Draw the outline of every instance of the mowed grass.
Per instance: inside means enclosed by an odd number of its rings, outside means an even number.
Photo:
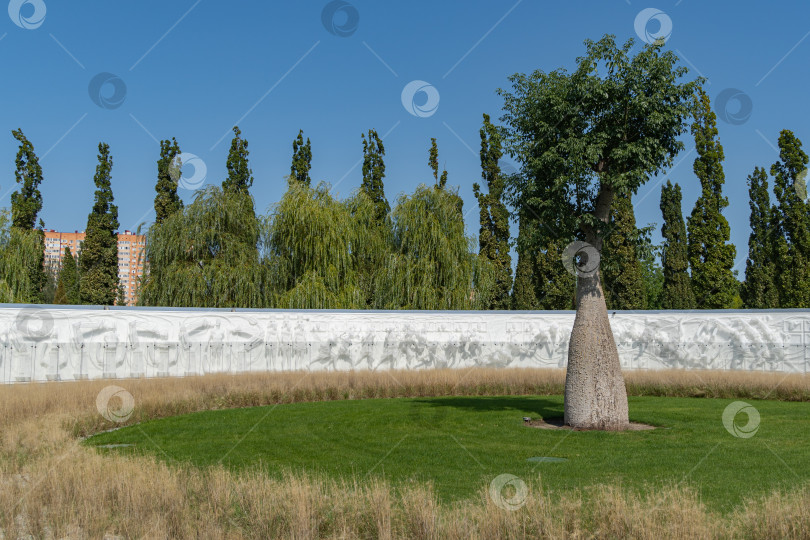
[[[535,429],[524,425],[523,417],[550,418],[563,416],[563,396],[505,396],[374,399],[297,403],[195,413],[149,421],[93,436],[84,442],[91,446],[118,444],[135,446],[98,450],[102,452],[151,454],[166,461],[189,463],[203,468],[220,464],[237,471],[257,467],[279,477],[286,471],[303,471],[347,479],[385,478],[396,486],[411,480],[432,482],[440,499],[448,502],[473,497],[496,476],[506,473],[515,475],[551,494],[603,484],[644,492],[675,486],[692,486],[709,508],[725,513],[749,497],[798,486],[810,480],[810,403],[748,400],[760,414],[760,426],[753,438],[737,438],[728,432],[722,422],[723,411],[734,399],[630,397],[631,420],[658,426],[651,431],[606,432]],[[564,462],[531,463],[529,457],[567,458]],[[746,425],[746,414],[737,415],[737,425]]]

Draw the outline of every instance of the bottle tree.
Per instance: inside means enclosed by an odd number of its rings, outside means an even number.
[[[647,299],[643,270],[638,254],[639,234],[637,227],[631,197],[629,196],[616,198],[612,207],[612,214],[608,229],[603,240],[603,249],[601,265],[605,287],[605,300],[609,310],[637,310],[646,309]]]
[[[745,273],[745,280],[741,288],[741,296],[745,309],[770,309],[779,307],[779,298],[775,283],[776,273],[775,255],[773,247],[773,216],[768,187],[768,175],[764,168],[755,167],[754,172],[748,176],[750,216],[749,221],[751,229],[748,244],[749,249]]]
[[[44,300],[43,291],[47,281],[47,276],[44,264],[44,237],[42,220],[39,221],[39,230],[36,229],[38,215],[42,208],[43,201],[39,186],[43,179],[43,173],[32,143],[27,139],[22,130],[12,130],[12,135],[19,143],[15,161],[15,179],[20,189],[11,194],[12,227],[9,250],[17,252],[8,254],[20,259],[24,268],[20,268],[20,282],[15,295],[20,300],[39,304]]]
[[[88,217],[84,240],[79,259],[80,278],[79,283],[79,296],[82,304],[103,305],[114,305],[119,282],[118,273],[118,261],[117,230],[119,226],[118,217],[118,209],[114,202],[113,192],[111,186],[111,171],[113,163],[108,144],[100,143],[98,148],[99,152],[94,181],[96,188],[93,207]]]
[[[732,271],[737,249],[730,242],[730,226],[721,211],[728,206],[728,199],[722,195],[724,176],[722,164],[724,157],[723,148],[719,141],[715,114],[712,110],[708,95],[702,89],[698,93],[696,115],[692,130],[698,155],[694,163],[693,169],[701,184],[701,193],[688,220],[688,249],[692,288],[696,302],[696,307],[702,309],[727,309],[733,306],[738,289],[738,283]]]
[[[368,139],[362,134],[363,148],[363,159],[361,191],[367,195],[376,208],[375,219],[381,226],[390,212],[390,206],[385,196],[383,181],[385,174],[385,165],[384,161],[385,151],[383,143],[374,129],[368,131]],[[293,173],[295,177],[295,159],[294,157]],[[309,162],[307,162],[307,172],[308,168]]]
[[[491,123],[489,115],[483,114],[483,126],[480,131],[481,145],[480,155],[482,170],[482,177],[486,184],[488,193],[481,193],[481,187],[477,182],[472,187],[479,205],[480,217],[479,242],[479,255],[491,263],[495,274],[495,288],[490,309],[506,310],[510,308],[511,300],[509,295],[512,288],[512,274],[510,249],[509,212],[503,200],[505,183],[498,163],[503,154],[500,135],[497,128]]]
[[[162,140],[160,144],[160,158],[157,162],[158,172],[158,178],[155,188],[157,193],[154,202],[156,217],[155,223],[160,224],[172,214],[183,208],[183,203],[178,194],[178,182],[181,175],[180,148],[176,139]]]
[[[664,283],[661,295],[661,309],[695,309],[695,300],[691,285],[691,279],[689,273],[689,266],[686,228],[682,212],[682,196],[680,186],[668,180],[662,189],[660,207],[663,217],[663,223],[661,231],[664,241],[662,257]]]
[[[303,134],[303,130],[299,130],[299,134],[293,142],[293,153],[291,169],[291,179],[305,186],[310,186],[311,182],[310,174],[312,157],[311,144],[309,138],[304,143]]]
[[[770,171],[774,178],[774,192],[777,204],[774,214],[775,227],[774,240],[776,268],[775,279],[781,308],[805,308],[810,306],[810,209],[806,199],[806,182],[808,156],[802,149],[802,142],[789,130],[782,130],[778,142],[781,159],[772,165]]]
[[[682,82],[687,72],[673,52],[663,50],[663,40],[648,45],[632,57],[633,39],[619,47],[610,34],[597,42],[586,41],[586,53],[573,72],[562,70],[512,75],[512,91],[499,90],[504,99],[507,148],[523,169],[522,179],[511,188],[522,196],[542,197],[542,204],[536,205],[540,222],[558,227],[557,238],[575,237],[588,245],[563,251],[576,257],[570,266],[576,271],[576,316],[570,339],[564,406],[566,424],[580,428],[623,430],[629,425],[626,391],[607,311],[598,265],[595,260],[601,251],[614,199],[633,195],[648,178],[671,165],[674,157],[684,146],[679,139],[688,126],[684,121],[693,115],[695,93],[700,81]]]

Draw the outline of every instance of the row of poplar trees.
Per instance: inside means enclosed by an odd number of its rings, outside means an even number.
[[[44,223],[38,217],[43,205],[43,199],[39,187],[43,179],[43,172],[33,146],[21,130],[13,130],[12,135],[20,143],[15,161],[15,179],[19,187],[11,196],[11,210],[5,209],[0,213],[0,301],[10,303],[44,303],[110,305],[116,302],[123,303],[124,293],[118,279],[117,216],[118,210],[113,201],[111,181],[112,158],[107,144],[99,143],[98,163],[94,178],[96,188],[92,209],[87,218],[86,235],[78,258],[66,246],[60,270],[45,265]]]
[[[461,200],[456,190],[447,185],[447,170],[440,171],[437,143],[433,138],[427,159],[434,183],[417,187],[414,193],[400,196],[392,209],[384,193],[385,147],[374,129],[362,135],[362,186],[344,201],[334,198],[327,183],[314,184],[311,177],[312,143],[300,132],[292,143],[292,161],[285,194],[266,216],[257,215],[250,191],[254,179],[249,163],[248,143],[236,126],[227,161],[227,176],[220,186],[209,186],[197,192],[192,203],[185,206],[177,193],[181,151],[176,139],[162,141],[155,201],[156,221],[148,230],[146,246],[147,271],[139,287],[139,304],[156,306],[314,308],[339,309],[486,309],[493,306],[497,295],[503,306],[508,308],[511,285],[508,228],[509,215],[496,193],[503,182],[496,168],[501,153],[497,131],[488,121],[482,131],[482,156],[497,164],[484,173],[491,193],[486,195],[477,190],[483,213],[491,212],[493,234],[480,241],[489,253],[504,260],[504,269],[497,270],[489,257],[477,255],[473,239],[465,234]]]
[[[254,180],[249,163],[248,142],[235,127],[222,184],[197,191],[193,202],[185,207],[177,191],[182,168],[180,147],[176,139],[161,141],[154,206],[157,219],[147,232],[146,271],[139,285],[139,304],[158,306],[384,309],[574,309],[574,277],[563,263],[565,248],[574,239],[560,236],[556,227],[537,218],[547,201],[529,177],[501,170],[505,132],[484,115],[480,154],[483,184],[472,185],[480,212],[478,243],[465,234],[461,197],[447,184],[448,172],[440,169],[436,140],[432,138],[427,161],[434,181],[398,198],[392,209],[384,193],[384,144],[374,129],[362,135],[362,185],[350,198],[340,201],[331,196],[329,184],[313,185],[311,177],[312,144],[300,131],[294,142],[287,192],[266,216],[257,215],[250,189]],[[778,142],[780,157],[768,170],[757,166],[748,178],[751,235],[744,282],[739,282],[734,268],[736,253],[725,216],[723,151],[709,97],[701,89],[697,97],[696,114],[692,129],[697,155],[693,167],[702,190],[689,217],[683,219],[681,186],[667,181],[660,192],[663,245],[651,243],[652,226],[637,227],[631,196],[616,199],[603,245],[600,263],[608,309],[701,309],[810,307],[810,207],[806,191],[807,155],[793,132],[782,130]],[[94,182],[96,189],[80,257],[66,248],[58,275],[44,265],[43,222],[37,218],[42,206],[42,171],[33,147],[20,129],[11,133],[19,142],[15,173],[19,188],[11,197],[11,211],[0,212],[0,302],[123,305],[124,289],[118,278],[116,231],[119,225],[111,185],[112,158],[108,144],[100,143]],[[510,238],[510,221],[517,219],[519,232],[515,243]],[[513,281],[510,249],[516,247],[518,259]],[[773,177],[774,204],[771,200],[768,173]]]

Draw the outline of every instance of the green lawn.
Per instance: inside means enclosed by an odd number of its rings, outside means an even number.
[[[800,484],[810,479],[810,403],[751,401],[762,417],[758,433],[747,439],[733,437],[723,426],[722,413],[731,400],[682,398],[630,397],[631,420],[660,426],[657,430],[614,433],[541,430],[524,426],[522,416],[553,418],[562,416],[562,396],[532,397],[460,397],[320,402],[204,412],[152,421],[93,436],[86,441],[87,445],[133,444],[102,452],[149,453],[171,461],[185,461],[203,467],[220,462],[235,469],[261,464],[272,472],[290,468],[346,477],[384,476],[394,482],[412,478],[433,481],[439,496],[448,501],[471,496],[499,474],[510,473],[527,480],[540,478],[545,489],[555,491],[607,483],[642,489],[685,483],[698,489],[703,500],[713,508],[726,511],[746,497]],[[566,462],[530,463],[526,459],[541,456],[568,458]],[[746,415],[738,415],[739,424],[745,425]]]

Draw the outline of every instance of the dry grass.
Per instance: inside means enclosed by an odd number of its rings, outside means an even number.
[[[202,410],[301,401],[413,396],[561,394],[565,375],[561,370],[520,369],[475,369],[380,373],[300,373],[202,377],[182,379],[104,381],[5,386],[0,389],[0,538],[102,538],[106,534],[132,538],[462,538],[466,539],[631,537],[636,538],[810,538],[810,488],[749,501],[730,515],[718,515],[707,509],[696,494],[681,486],[639,494],[611,486],[590,487],[588,493],[553,494],[543,489],[541,478],[530,479],[525,507],[513,512],[496,507],[483,488],[477,499],[449,505],[440,503],[428,485],[415,484],[393,487],[379,480],[360,482],[290,474],[279,480],[257,470],[235,473],[219,468],[201,470],[187,466],[170,466],[147,457],[104,456],[80,445],[76,437],[112,427],[96,410],[96,395],[108,384],[118,384],[134,395],[136,408],[130,422]],[[670,371],[627,373],[628,392],[633,395],[694,396],[752,399],[810,400],[810,377],[799,375]]]

